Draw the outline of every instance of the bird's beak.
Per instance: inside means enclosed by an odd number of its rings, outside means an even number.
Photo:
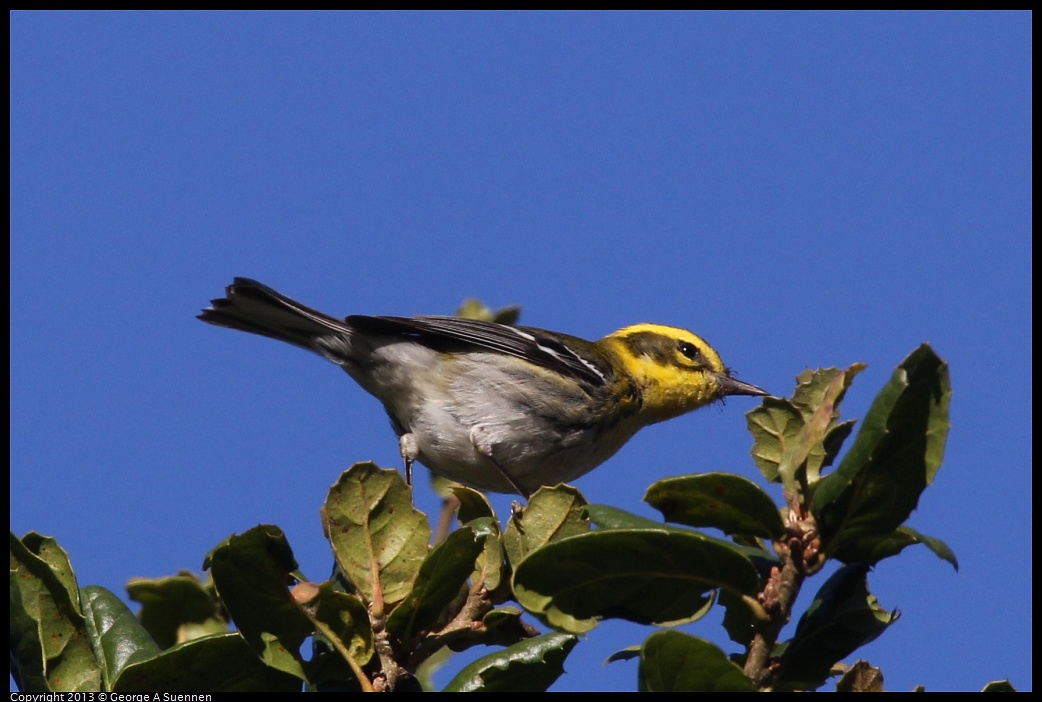
[[[732,378],[725,374],[719,374],[718,379],[721,396],[743,395],[754,396],[765,396],[770,393],[754,385]]]

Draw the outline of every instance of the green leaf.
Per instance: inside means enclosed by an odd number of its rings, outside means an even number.
[[[69,601],[75,608],[79,607],[77,582],[68,555],[54,538],[41,535],[35,532],[28,532],[21,541],[25,548],[44,564],[55,579],[68,594]]]
[[[499,587],[503,579],[505,565],[504,558],[505,554],[498,522],[494,517],[481,517],[470,521],[467,525],[472,528],[477,536],[483,539],[483,550],[476,562],[474,571],[471,577],[471,581],[474,587],[481,588],[491,591]]]
[[[864,368],[864,364],[855,364],[844,372],[834,368],[813,373],[816,383],[827,383],[820,390],[816,388],[813,392],[801,393],[801,388],[797,388],[797,395],[811,395],[817,404],[813,405],[803,405],[800,409],[803,414],[804,424],[799,434],[786,444],[778,468],[782,486],[796,494],[804,494],[818,483],[820,470],[826,459],[825,439],[838,416],[838,405],[855,375]]]
[[[367,603],[374,604],[378,591],[382,602],[387,607],[404,599],[409,592],[429,549],[430,527],[425,515],[413,507],[411,491],[398,471],[381,469],[371,463],[358,463],[349,468],[331,488],[323,510],[324,524],[338,564],[348,578],[359,590]]]
[[[563,662],[577,642],[576,636],[558,633],[551,633],[523,641],[474,661],[458,673],[443,691],[448,692],[544,692],[563,672]]]
[[[866,578],[867,566],[856,564],[843,566],[825,582],[800,620],[793,638],[789,641],[781,658],[781,671],[776,684],[781,689],[815,689],[824,683],[836,663],[879,636],[899,615],[881,608],[876,599],[869,591]]]
[[[12,568],[10,576],[10,666],[11,676],[19,691],[27,693],[34,692],[48,692],[53,690],[47,681],[47,660],[43,651],[38,615],[38,611],[33,608],[31,603],[35,601],[34,587],[30,583],[23,584],[23,574]],[[98,685],[100,689],[100,670]]]
[[[456,316],[508,325],[516,324],[520,316],[520,307],[516,306],[504,307],[494,311],[476,299],[466,299],[456,312]]]
[[[651,529],[623,530],[592,532],[551,543],[532,553],[520,563],[514,574],[513,587],[518,603],[553,627],[580,634],[594,627],[600,618],[616,617],[647,624],[670,624],[691,621],[703,613],[714,589],[726,587],[752,596],[757,590],[758,578],[753,564],[734,546],[691,532]]]
[[[313,614],[314,618],[329,631],[323,633],[336,637],[359,667],[365,666],[374,654],[374,637],[367,609],[358,596],[344,593],[338,590],[332,581],[321,583],[316,598],[305,605]],[[328,656],[329,661],[312,660],[309,669],[309,681],[318,684],[323,678],[348,679],[354,675],[338,653],[333,653]],[[321,666],[322,672],[316,671]]]
[[[505,551],[498,521],[492,508],[485,495],[473,489],[457,485],[452,491],[459,501],[458,521],[462,525],[470,526],[478,536],[485,537],[483,554],[478,560],[471,582],[477,587],[483,587],[490,591],[499,587],[503,577]]]
[[[806,370],[797,376],[797,387],[793,395],[792,404],[808,419],[817,412],[819,407],[827,402],[832,405],[829,417],[830,423],[835,421],[839,416],[838,405],[842,398],[846,388],[851,384],[853,376],[865,369],[865,364],[857,363],[844,370],[833,368],[813,370]],[[843,391],[838,394],[833,393],[833,383],[840,375],[845,376],[842,382]]]
[[[541,487],[530,499],[528,505],[510,517],[504,537],[504,545],[510,564],[516,567],[528,553],[548,543],[589,531],[589,519],[586,500],[578,490],[568,485],[559,485],[555,487]]]
[[[692,533],[689,529],[673,526],[608,505],[594,504],[588,506],[589,520],[600,530],[608,530],[647,529],[659,531],[672,531],[685,534]]]
[[[756,567],[759,572],[768,573],[771,568],[780,565],[778,557],[757,545],[747,545],[714,538],[698,532],[693,532],[689,529],[661,523],[612,506],[595,504],[588,507],[590,520],[600,531],[613,530],[641,530],[646,529],[658,532],[666,531],[684,535],[694,534],[700,538],[719,544],[723,548],[734,550],[748,558]]]
[[[883,675],[879,668],[871,666],[867,661],[859,660],[842,674],[841,678],[836,685],[836,692],[885,692],[883,685]]]
[[[958,571],[958,561],[952,550],[940,539],[924,535],[909,527],[902,525],[888,535],[884,536],[864,539],[851,546],[850,550],[863,555],[859,561],[867,565],[873,565],[882,559],[896,555],[908,546],[923,543],[936,555],[949,563]]]
[[[639,658],[641,653],[642,646],[631,646],[624,649],[621,649],[613,653],[606,659],[605,663],[621,662]]]
[[[480,301],[474,298],[467,298],[456,311],[455,316],[470,319],[476,319],[482,321],[491,321],[494,313],[491,309]]]
[[[159,654],[160,648],[131,611],[114,593],[100,586],[86,586],[80,592],[87,630],[92,642],[92,647],[96,658],[101,664],[105,689],[111,689],[122,670],[129,664],[154,657]]]
[[[54,539],[31,532],[21,539],[10,533],[10,565],[11,675],[22,692],[81,692],[102,690],[103,679],[102,670],[95,658],[79,603],[79,595],[68,557]]]
[[[852,419],[847,421],[836,424],[831,427],[826,434],[822,444],[824,451],[820,466],[818,468],[819,471],[832,465],[847,438],[850,436],[857,421]]]
[[[731,640],[743,646],[748,646],[756,632],[756,619],[749,607],[740,596],[731,591],[721,590],[718,600],[725,612],[722,624]]]
[[[754,483],[740,476],[723,473],[708,473],[670,478],[656,482],[647,490],[644,500],[663,513],[665,520],[695,527],[710,527],[717,528],[728,534],[750,535],[770,539],[779,539],[785,534],[778,508],[770,497]]]
[[[748,429],[754,438],[752,453],[754,461],[766,479],[771,482],[782,482],[779,468],[783,457],[791,443],[797,439],[804,424],[804,418],[800,411],[788,400],[771,396],[763,397],[761,405],[746,413]]]
[[[450,639],[447,645],[449,649],[455,652],[461,652],[476,645],[499,646],[507,646],[532,637],[532,630],[521,618],[521,610],[511,605],[490,610],[481,618],[481,627],[473,630],[464,637],[455,637]]]
[[[175,576],[152,579],[132,579],[127,585],[127,591],[131,599],[142,605],[139,615],[141,623],[159,646],[164,649],[191,639],[227,631],[227,622],[219,615],[220,607],[213,585],[205,585],[191,572],[183,572]]]
[[[514,606],[509,605],[491,610],[482,617],[482,623],[486,631],[484,643],[488,645],[499,645],[504,646],[511,645],[522,639],[532,637],[532,628],[524,623],[521,610]]]
[[[982,692],[1018,692],[1007,679],[1000,681],[993,681],[988,683],[982,690]]]
[[[518,306],[507,306],[495,310],[492,320],[493,322],[506,325],[515,325],[519,320],[522,309]]]
[[[753,457],[764,476],[772,482],[781,482],[787,490],[802,492],[818,483],[820,470],[830,464],[849,430],[845,425],[835,425],[839,415],[838,406],[856,374],[865,368],[864,364],[855,364],[843,371],[835,368],[803,371],[797,378],[798,384],[791,401],[771,397],[765,398],[761,406],[747,413],[747,422],[754,439]]]
[[[756,688],[737,665],[730,661],[725,653],[713,644],[677,631],[660,631],[649,636],[642,645],[639,672],[639,690],[655,692],[755,692]]]
[[[233,535],[220,544],[205,558],[204,567],[210,569],[216,590],[246,642],[265,663],[302,679],[306,678],[300,651],[301,644],[313,631],[311,623],[290,594],[291,575],[298,567],[285,536],[277,526],[260,525],[240,535]]]
[[[806,409],[813,409],[812,413],[807,417],[802,439],[805,443],[805,458],[801,457],[805,464],[801,475],[799,466],[793,466],[797,480],[804,484],[812,491],[820,480],[820,473],[823,468],[831,465],[841,446],[853,428],[853,420],[836,425],[839,414],[839,405],[854,377],[866,367],[862,362],[851,366],[844,371],[832,369],[822,372],[822,381],[831,374],[832,376],[817,404]]]
[[[844,562],[868,561],[878,538],[888,536],[908,518],[917,505],[921,493],[932,480],[941,463],[949,424],[950,383],[947,366],[925,343],[903,361],[873,403],[851,448],[837,470],[822,480],[814,494],[810,509],[817,519],[823,543],[830,555]]]
[[[301,681],[294,676],[264,664],[257,656],[239,633],[226,633],[195,639],[164,651],[154,658],[128,665],[116,681],[113,691],[123,693],[190,692],[204,691],[211,692],[244,691],[251,692],[297,692],[301,690]]]
[[[467,580],[474,570],[476,560],[482,552],[485,539],[477,536],[470,527],[462,527],[452,533],[434,549],[423,563],[416,578],[411,592],[387,617],[387,630],[403,641],[409,641],[416,635],[435,629],[439,623],[447,623],[458,611],[466,594]]]
[[[459,524],[466,524],[476,519],[483,518],[495,518],[495,514],[491,505],[485,495],[477,490],[456,484],[451,487],[451,492],[460,502],[458,517]]]

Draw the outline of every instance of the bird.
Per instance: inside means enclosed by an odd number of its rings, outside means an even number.
[[[251,279],[236,277],[223,298],[214,299],[197,317],[206,323],[276,339],[309,350],[335,363],[383,405],[398,439],[407,481],[411,482],[412,465],[417,461],[438,475],[478,490],[518,494],[528,499],[537,488],[572,481],[604,463],[643,427],[674,418],[731,396],[765,396],[767,391],[735,378],[709,343],[687,330],[646,322],[628,326],[595,341],[542,329],[448,316],[381,316],[351,315],[341,319],[326,315]]]

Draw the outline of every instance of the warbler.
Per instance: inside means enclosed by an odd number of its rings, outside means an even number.
[[[314,352],[341,366],[361,387],[381,401],[397,434],[408,480],[413,462],[421,462],[435,474],[481,490],[529,495],[541,486],[571,481],[604,463],[642,427],[679,416],[732,395],[767,395],[761,388],[733,378],[715,350],[701,338],[686,330],[646,323],[626,327],[594,342],[555,332],[448,316],[395,317],[351,315],[342,320],[323,314],[249,278],[235,278],[224,298],[216,299],[197,317],[204,322],[277,339]]]

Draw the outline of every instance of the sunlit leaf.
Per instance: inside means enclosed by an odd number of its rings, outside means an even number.
[[[10,572],[11,674],[21,690],[37,692],[81,692],[102,690],[102,669],[96,661],[79,602],[79,594],[68,557],[54,539],[31,532],[21,539],[10,533]]]
[[[114,593],[100,586],[85,586],[81,592],[81,600],[88,632],[96,658],[102,666],[106,689],[112,689],[113,684],[125,667],[132,663],[149,659],[159,654],[161,650],[130,609]]]
[[[532,497],[520,513],[512,515],[504,535],[504,545],[511,565],[515,566],[531,551],[553,541],[584,533],[589,530],[589,519],[586,500],[576,488],[565,485],[553,487],[541,487]]]
[[[331,488],[323,512],[325,526],[339,566],[368,603],[373,603],[377,589],[385,606],[397,603],[407,596],[429,550],[430,528],[427,517],[413,507],[411,491],[398,471],[381,469],[371,463],[358,463],[349,468]]]
[[[753,459],[766,479],[771,482],[781,482],[779,468],[784,454],[798,437],[804,425],[803,415],[790,401],[775,397],[764,397],[761,405],[746,413],[747,425],[754,438],[752,453]]]

